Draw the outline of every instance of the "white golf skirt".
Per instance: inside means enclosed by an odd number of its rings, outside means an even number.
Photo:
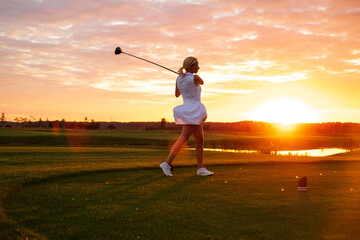
[[[174,107],[173,111],[175,122],[176,124],[187,125],[199,125],[206,120],[207,116],[207,112],[205,106],[199,101],[187,101],[180,105]]]

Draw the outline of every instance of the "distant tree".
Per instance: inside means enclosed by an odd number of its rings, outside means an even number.
[[[160,129],[164,129],[166,125],[166,119],[164,118],[162,118],[160,124]]]
[[[64,129],[65,129],[66,125],[66,121],[67,120],[63,119],[59,122],[59,128]]]
[[[19,126],[20,122],[21,122],[20,117],[17,117],[14,119],[17,124],[17,128]]]
[[[112,124],[109,124],[107,128],[111,130],[115,129],[116,127],[115,128],[114,124],[110,123]]]
[[[100,124],[95,122],[94,120],[93,122],[92,122],[87,125],[87,129],[92,130],[96,130],[100,128]]]
[[[2,113],[1,116],[0,120],[2,124],[5,123],[6,120],[5,113]]]
[[[43,120],[42,122],[42,118],[39,118],[38,125],[40,127],[44,128],[45,126]]]
[[[49,121],[48,116],[46,122],[45,127],[48,128],[52,128],[52,123]]]
[[[36,122],[34,121],[36,120],[34,116],[30,116],[28,120],[29,126],[30,128],[32,124],[32,122]]]
[[[17,117],[14,119],[17,124],[17,127],[20,127],[18,126],[22,124],[23,123],[24,123],[28,121],[27,118],[19,117]]]
[[[29,119],[25,118],[20,117],[21,123],[24,123],[28,121],[28,120]]]

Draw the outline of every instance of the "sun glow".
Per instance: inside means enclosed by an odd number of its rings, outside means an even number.
[[[285,97],[286,98],[279,98],[270,100],[260,105],[253,111],[249,113],[250,120],[262,121],[274,123],[280,123],[286,125],[297,123],[305,123],[318,122],[319,118],[318,113],[305,103],[298,99]]]

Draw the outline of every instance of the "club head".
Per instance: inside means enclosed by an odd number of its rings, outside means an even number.
[[[115,50],[115,55],[118,55],[122,53],[122,51],[120,47],[117,47]]]

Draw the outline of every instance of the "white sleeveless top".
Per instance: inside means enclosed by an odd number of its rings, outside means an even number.
[[[178,88],[183,98],[183,104],[175,107],[173,110],[174,114],[175,123],[178,124],[201,125],[199,124],[207,119],[207,112],[205,106],[201,102],[201,86],[194,83],[194,75],[191,73],[186,73],[182,76],[178,76],[176,82]]]

